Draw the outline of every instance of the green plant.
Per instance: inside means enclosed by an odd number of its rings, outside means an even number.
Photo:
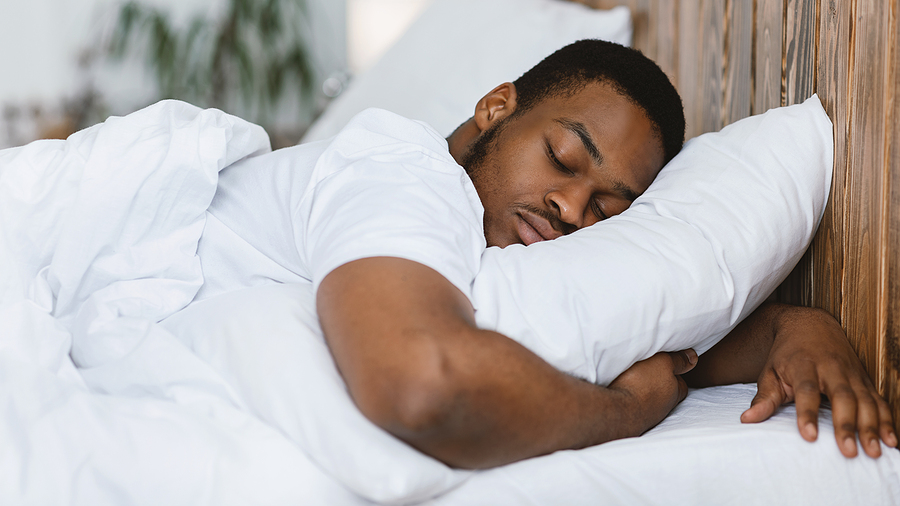
[[[304,0],[229,0],[223,16],[215,19],[196,14],[184,27],[173,24],[167,12],[130,0],[120,6],[109,50],[112,57],[121,58],[130,53],[142,53],[154,73],[162,98],[177,98],[204,107],[214,107],[233,112],[237,108],[250,119],[264,124],[285,92],[295,91],[302,102],[310,97],[312,86],[312,65],[303,31],[307,21]]]

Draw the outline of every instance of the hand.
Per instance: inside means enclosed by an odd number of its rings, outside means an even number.
[[[835,435],[839,449],[845,457],[855,457],[858,453],[856,441],[857,432],[865,453],[874,458],[881,455],[879,438],[889,446],[896,447],[898,443],[892,424],[892,418],[888,405],[878,394],[837,321],[826,312],[809,308],[788,307],[778,316],[773,344],[766,363],[758,379],[758,392],[747,411],[742,414],[741,422],[754,423],[768,419],[781,404],[795,401],[798,427],[802,437],[810,442],[817,439],[817,418],[822,392],[828,397],[832,406]]]
[[[699,359],[695,351],[690,349],[672,353],[662,352],[634,364],[615,379],[609,386],[610,390],[621,392],[629,398],[633,407],[632,413],[637,415],[637,423],[642,427],[641,434],[663,420],[677,404],[684,400],[688,392],[688,387],[681,375],[693,369]]]

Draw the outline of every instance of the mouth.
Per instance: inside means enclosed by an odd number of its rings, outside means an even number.
[[[556,239],[564,234],[554,229],[550,222],[544,218],[536,215],[525,210],[520,210],[516,212],[516,227],[519,237],[526,246],[542,241]]]

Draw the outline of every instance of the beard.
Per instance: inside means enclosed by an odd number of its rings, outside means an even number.
[[[489,127],[476,138],[461,158],[462,165],[468,175],[474,180],[482,175],[486,161],[495,144],[506,125],[509,118],[503,118]]]
[[[502,228],[502,222],[497,209],[492,205],[502,200],[502,194],[498,190],[502,186],[496,161],[491,157],[508,118],[504,118],[490,126],[475,139],[461,158],[462,165],[473,184],[483,205],[484,210],[483,225],[486,241],[489,246],[505,246],[507,241],[502,240],[496,231]]]

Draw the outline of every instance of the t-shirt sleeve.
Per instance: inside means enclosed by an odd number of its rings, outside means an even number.
[[[436,270],[471,299],[471,288],[485,245],[482,224],[483,209],[474,187],[463,170],[446,151],[446,143],[429,127],[383,111],[371,110],[360,114],[334,140],[318,160],[312,182],[301,201],[295,220],[299,228],[298,249],[304,258],[316,290],[326,275],[341,265],[357,259],[382,256],[403,258],[417,262]]]

